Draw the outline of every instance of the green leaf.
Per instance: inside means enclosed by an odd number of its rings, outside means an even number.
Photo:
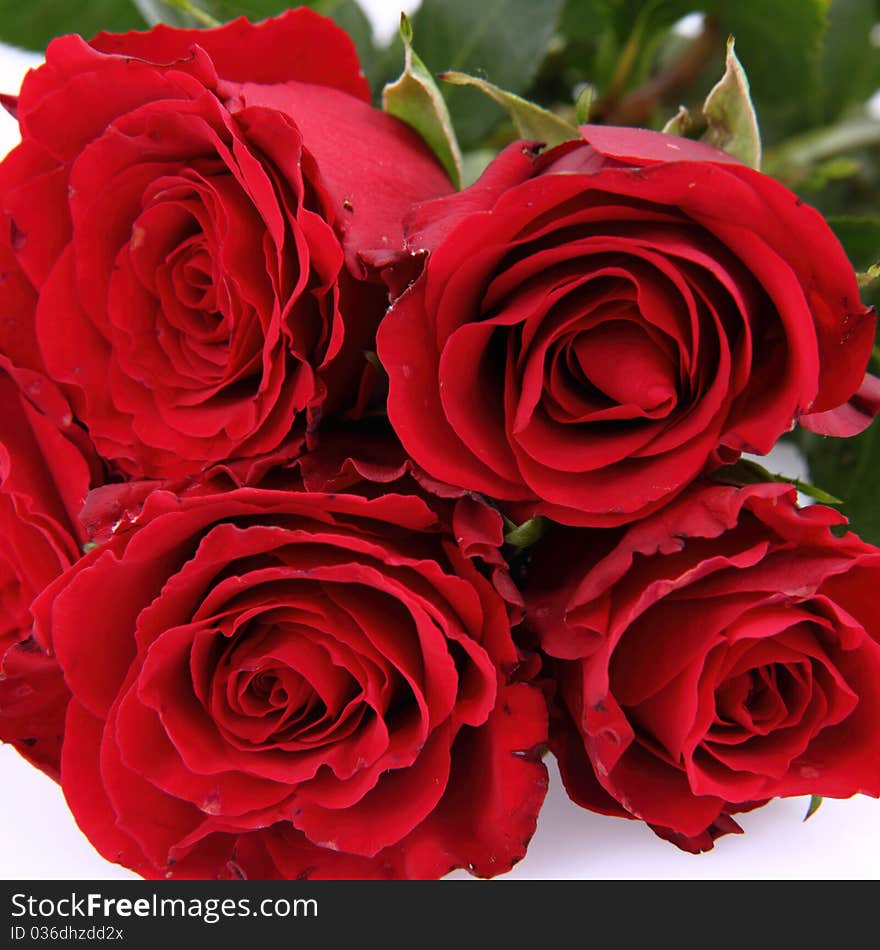
[[[325,13],[320,7],[333,5],[330,3],[313,2],[313,0],[301,0],[297,3],[290,0],[193,0],[207,9],[215,9],[217,17],[226,20],[244,15],[255,22],[276,15],[295,6],[307,6]]]
[[[800,492],[823,504],[832,505],[842,505],[843,501],[834,495],[805,481],[784,475],[773,473],[751,459],[741,458],[734,464],[717,469],[711,476],[713,480],[741,486],[771,482],[791,484]]]
[[[130,0],[25,0],[0,0],[0,39],[10,44],[32,50],[43,50],[50,40],[56,36],[68,33],[78,33],[89,39],[102,30],[122,32],[135,29],[145,29],[145,21],[132,6]]]
[[[799,128],[803,128],[805,115],[811,111],[820,95],[819,64],[822,37],[827,24],[828,0],[712,0],[698,5],[713,12],[721,29],[736,37],[738,54],[750,81],[753,99],[761,117],[765,138],[772,140]],[[775,135],[767,136],[768,129],[772,129]]]
[[[821,94],[819,103],[824,121],[829,121],[839,116],[850,104],[863,102],[880,87],[880,57],[871,39],[871,32],[880,15],[876,0],[832,0],[828,13],[828,28],[825,35],[820,58]]]
[[[703,105],[703,111],[708,127],[703,140],[725,151],[754,168],[761,168],[761,143],[756,114],[751,98],[748,79],[734,50],[734,37],[729,37],[727,45],[725,74],[709,93]]]
[[[614,0],[566,0],[559,24],[559,31],[563,44],[563,63],[569,88],[575,83],[587,80],[596,87],[599,93],[606,88],[619,56],[621,41],[616,28],[613,14]]]
[[[686,14],[712,5],[693,0],[617,0],[567,0],[560,24],[560,29],[566,36],[577,39],[588,39],[607,26],[611,26],[618,36],[625,39],[631,34],[638,18],[643,19],[639,29],[649,34],[668,28]]]
[[[588,78],[600,91],[599,102],[610,91],[617,95],[645,86],[672,62],[666,56],[676,59],[694,42],[671,33],[670,29],[681,16],[698,10],[708,16],[708,32],[736,36],[737,52],[747,73],[766,142],[771,142],[804,127],[805,116],[813,115],[821,101],[819,58],[829,0],[707,0],[567,0],[561,23],[563,50],[560,60],[570,85]],[[708,75],[691,76],[675,95],[689,104]],[[875,53],[866,53],[864,59],[878,59]]]
[[[518,95],[525,93],[543,61],[554,35],[564,0],[424,0],[412,18],[421,57],[431,72],[456,71],[484,77],[500,87]],[[447,99],[461,143],[467,150],[476,147],[502,114],[498,107],[473,89],[449,89]]]
[[[852,528],[864,539],[875,544],[880,544],[880,504],[876,484],[877,473],[880,469],[880,425],[876,421],[864,432],[854,437],[843,439],[827,438],[799,429],[798,437],[808,461],[812,478],[819,481],[837,495],[846,499],[841,511],[850,519]]]
[[[413,28],[405,14],[401,14],[400,34],[403,41],[405,59],[403,72],[396,82],[386,85],[382,94],[382,104],[385,111],[407,123],[418,132],[438,157],[456,188],[461,186],[461,154],[445,101],[432,76],[412,47]]]
[[[827,180],[842,176],[835,174],[828,175],[830,165],[851,153],[875,147],[880,143],[880,121],[868,115],[857,115],[829,126],[807,131],[789,139],[767,152],[763,170],[791,187],[795,187],[821,173]]]
[[[615,100],[634,86],[644,83],[655,66],[659,40],[668,35],[669,28],[684,15],[704,5],[689,0],[566,0],[559,29],[563,49],[560,57],[570,85],[587,79],[597,87],[596,101],[607,106],[609,94]]]
[[[826,219],[846,251],[854,268],[858,270],[865,270],[880,261],[880,217],[872,216],[830,216]]]
[[[439,79],[456,86],[471,86],[478,89],[505,109],[513,122],[521,138],[537,140],[551,147],[580,137],[577,128],[557,115],[528,100],[499,88],[490,82],[462,73],[453,71],[439,74]]]
[[[822,796],[816,795],[811,795],[808,809],[803,820],[805,823],[819,808],[823,801]]]
[[[611,20],[613,0],[566,0],[559,26],[561,33],[568,38],[588,40],[595,38],[600,29],[608,26]]]
[[[546,519],[538,515],[517,526],[507,519],[505,521],[509,528],[504,535],[504,542],[522,550],[536,543],[544,534],[546,527]]]

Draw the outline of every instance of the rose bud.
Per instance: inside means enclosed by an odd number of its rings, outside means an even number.
[[[304,492],[243,488],[222,493],[179,496],[155,490],[126,524],[47,589],[36,606],[39,636],[56,654],[73,695],[67,719],[61,781],[75,819],[100,853],[149,877],[436,878],[459,866],[485,877],[504,872],[525,853],[546,788],[546,771],[539,757],[548,732],[543,692],[516,675],[521,659],[513,642],[504,599],[460,548],[455,535],[488,537],[470,507],[446,520],[419,495]]]
[[[407,248],[430,252],[422,276],[393,306],[379,332],[378,354],[390,378],[388,414],[411,457],[433,477],[509,502],[518,521],[537,513],[574,525],[611,526],[631,521],[661,507],[706,469],[746,451],[764,453],[798,420],[826,434],[852,434],[868,424],[880,405],[877,383],[863,385],[876,319],[861,303],[853,269],[824,219],[778,183],[704,144],[645,130],[584,126],[581,140],[541,153],[519,142],[494,159],[480,180],[462,193],[426,204],[409,218]]]
[[[880,796],[880,631],[875,604],[880,575],[880,551],[851,533],[836,535],[844,516],[822,505],[799,509],[793,487],[776,483],[740,488],[697,484],[663,511],[623,531],[556,528],[533,554],[534,572],[526,592],[527,622],[555,666],[558,689],[551,741],[570,797],[588,809],[647,821],[661,835],[689,851],[707,850],[718,835],[740,829],[730,816],[776,797],[810,795],[845,798],[858,793]]]
[[[343,30],[305,8],[253,25],[242,18],[218,29],[186,31],[159,26],[145,33],[100,34],[89,43],[74,35],[51,42],[44,65],[26,76],[16,108],[23,142],[8,156],[0,173],[0,209],[13,251],[38,293],[35,325],[48,372],[62,387],[101,454],[128,476],[166,477],[193,474],[219,460],[270,453],[283,442],[296,422],[312,431],[323,414],[359,411],[373,370],[365,358],[386,303],[385,292],[359,259],[361,248],[401,247],[400,219],[408,204],[449,192],[447,177],[417,134],[399,121],[372,108],[353,44]]]

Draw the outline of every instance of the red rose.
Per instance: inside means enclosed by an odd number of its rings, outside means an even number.
[[[315,425],[322,413],[355,405],[368,364],[363,360],[387,301],[359,261],[360,249],[401,246],[400,218],[409,203],[446,193],[450,184],[425,145],[407,126],[372,108],[351,40],[328,20],[302,8],[255,26],[242,19],[215,30],[187,31],[158,27],[145,34],[99,35],[89,44],[72,35],[50,43],[45,65],[27,75],[17,107],[23,142],[4,162],[0,202],[14,253],[39,295],[36,318],[39,341],[50,375],[62,385],[101,453],[128,475],[169,476],[196,472],[209,462],[272,451],[284,440],[298,416]]]
[[[875,604],[880,577],[880,551],[851,533],[838,538],[831,530],[846,519],[822,505],[799,510],[790,485],[761,484],[740,489],[724,486],[696,486],[665,510],[620,533],[559,529],[534,556],[535,571],[526,594],[528,621],[546,652],[558,660],[559,709],[551,740],[570,796],[581,805],[605,813],[643,819],[681,847],[695,851],[708,849],[717,835],[740,830],[729,815],[779,796],[814,795],[845,798],[860,792],[880,797],[880,637]]]
[[[396,303],[379,329],[379,356],[390,377],[389,416],[408,452],[431,476],[520,505],[524,517],[536,511],[568,524],[602,526],[622,524],[657,509],[719,458],[729,461],[742,451],[766,452],[798,417],[823,431],[849,435],[867,423],[878,408],[877,390],[860,392],[858,403],[831,417],[862,385],[874,334],[875,317],[861,305],[852,266],[822,217],[779,184],[703,144],[643,130],[584,126],[582,143],[567,143],[542,155],[518,142],[496,159],[476,184],[455,196],[426,204],[410,221],[408,248],[431,251],[423,276]]]
[[[101,853],[150,877],[436,877],[462,865],[485,877],[503,872],[524,854],[547,785],[537,750],[546,740],[546,705],[538,688],[509,680],[519,662],[502,598],[456,545],[450,524],[418,496],[389,493],[381,497],[244,488],[221,494],[179,497],[159,490],[148,497],[132,526],[120,531],[51,586],[38,603],[38,630],[57,655],[72,693],[63,749],[62,784],[77,821]]]
[[[16,369],[0,356],[0,538],[4,539],[0,549],[0,740],[12,743],[24,756],[51,775],[57,778],[65,710],[69,695],[56,662],[34,641],[31,604],[39,593],[80,556],[84,537],[76,522],[76,514],[96,475],[96,461],[84,431],[72,422],[70,410],[57,388],[32,370]]]

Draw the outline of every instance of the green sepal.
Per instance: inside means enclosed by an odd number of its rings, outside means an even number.
[[[504,519],[507,530],[504,535],[504,542],[521,550],[537,543],[543,535],[546,529],[546,519],[541,516],[536,516],[518,525],[506,518]]]
[[[742,458],[732,465],[720,468],[713,472],[711,476],[712,480],[740,486],[770,482],[775,483],[786,483],[791,485],[799,491],[821,503],[835,506],[845,504],[842,500],[818,487],[799,479],[784,475],[772,473],[754,460]]]
[[[680,105],[677,113],[666,122],[661,131],[668,134],[684,136],[692,124],[692,118],[686,107]]]
[[[709,93],[703,105],[703,111],[708,127],[703,140],[757,169],[761,166],[761,142],[757,119],[749,88],[748,78],[735,52],[734,39],[731,35],[727,43],[725,74]]]
[[[522,138],[539,141],[550,147],[579,138],[579,133],[576,127],[554,113],[513,93],[504,90],[485,80],[458,71],[450,71],[439,74],[439,79],[453,85],[474,87],[504,108],[516,127],[518,135]]]
[[[403,121],[416,130],[436,155],[456,188],[461,188],[462,172],[461,154],[445,101],[432,76],[413,48],[413,32],[411,23],[405,14],[401,14],[400,35],[404,45],[404,70],[396,81],[385,86],[382,93],[382,104],[384,111]]]

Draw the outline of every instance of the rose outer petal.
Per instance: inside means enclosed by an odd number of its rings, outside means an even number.
[[[158,63],[171,63],[188,58],[195,46],[202,47],[209,55],[223,79],[273,84],[296,80],[319,84],[342,90],[367,102],[370,98],[369,87],[363,74],[354,45],[348,34],[326,18],[302,6],[255,24],[241,17],[213,30],[184,30],[160,24],[143,33],[131,32],[125,34],[99,33],[90,43],[95,49],[111,54],[138,57]]]

